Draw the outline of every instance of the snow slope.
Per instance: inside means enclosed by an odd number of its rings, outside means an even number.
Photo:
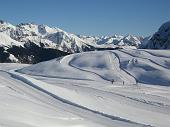
[[[125,50],[102,51],[90,52],[77,54],[73,54],[65,57],[61,59],[60,60],[56,59],[49,61],[40,63],[27,68],[23,68],[20,72],[27,73],[27,74],[36,75],[56,77],[60,77],[64,78],[64,77],[76,79],[92,80],[96,80],[110,81],[114,80],[116,82],[125,82],[129,84],[136,84],[136,82],[159,85],[169,85],[170,79],[169,74],[170,76],[170,66],[169,68],[170,63],[170,59],[166,57],[162,57],[154,55],[152,55],[153,50],[127,50],[123,49]],[[166,55],[170,54],[169,50],[165,51],[163,51]],[[156,79],[155,78],[155,77],[160,77]],[[47,71],[50,70],[52,71]]]
[[[169,127],[170,121],[170,70],[170,52],[167,50],[132,50],[127,50],[99,51],[94,52],[80,53],[32,65],[14,64],[0,64],[0,126],[11,127],[51,127],[55,126],[66,127],[152,127]]]

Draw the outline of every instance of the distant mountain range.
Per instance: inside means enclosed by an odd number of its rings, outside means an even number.
[[[92,47],[99,47],[97,48],[103,47],[101,48],[106,47],[113,48],[117,46],[132,46],[137,47],[140,45],[144,38],[130,35],[124,36],[119,35],[107,36],[98,37],[92,36],[84,36],[72,34],[64,31],[58,28],[52,27],[50,27],[46,25],[39,25],[32,23],[22,23],[15,26],[9,23],[2,21],[0,21],[0,37],[2,41],[0,45],[7,46],[15,45],[20,46],[18,45],[23,46],[24,44],[28,42],[32,42],[39,46],[42,45],[46,48],[51,48],[61,50],[61,51],[73,53],[78,52],[82,52],[88,50]]]
[[[13,25],[7,22],[0,20],[0,46],[1,50],[0,51],[2,57],[0,58],[0,62],[14,62],[31,63],[35,63],[72,53],[76,53],[81,52],[97,50],[124,48],[170,48],[169,43],[170,38],[169,31],[169,22],[165,24],[160,28],[158,32],[151,37],[146,37],[129,35],[125,36],[120,35],[106,36],[99,37],[91,36],[85,36],[73,34],[64,31],[58,28],[54,27],[50,27],[46,25],[39,25],[32,23],[22,23],[17,25]],[[7,54],[5,58],[3,54]]]

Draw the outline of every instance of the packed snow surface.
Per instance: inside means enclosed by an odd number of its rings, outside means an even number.
[[[82,53],[70,55],[65,57],[51,60],[33,65],[13,64],[0,64],[0,127],[80,127],[169,127],[170,123],[170,50],[142,50],[122,49],[124,50],[101,51]]]

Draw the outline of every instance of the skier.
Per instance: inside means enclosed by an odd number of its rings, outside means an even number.
[[[113,84],[114,83],[114,79],[110,82]]]
[[[123,82],[123,87],[124,85],[124,80]]]

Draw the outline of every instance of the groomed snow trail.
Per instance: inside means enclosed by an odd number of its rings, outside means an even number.
[[[113,125],[114,126],[120,127],[123,125],[133,127],[140,126],[138,127],[148,126],[146,125],[145,125],[133,122],[129,120],[124,119],[106,114],[105,113],[89,109],[88,108],[77,104],[63,98],[57,95],[56,91],[54,91],[51,89],[50,89],[49,85],[45,83],[26,76],[24,75],[17,74],[16,72],[8,72],[2,71],[0,73],[4,73],[6,75],[11,75],[12,78],[15,78],[11,80],[17,81],[18,80],[22,82],[24,86],[21,86],[22,88],[19,87],[19,85],[15,85],[13,81],[10,81],[2,77],[0,77],[1,81],[5,82],[9,84],[8,88],[9,88],[14,91],[21,94],[20,91],[21,91],[23,96],[26,96],[22,98],[27,99],[27,95],[28,97],[32,97],[37,100],[38,100],[39,104],[52,106],[52,107],[63,110],[63,112],[67,112],[71,113],[75,115],[81,116],[83,118],[76,118],[79,119],[86,119],[90,121],[99,123],[102,125],[108,126],[108,127]],[[58,87],[58,90],[65,91],[67,91],[65,89]],[[51,99],[53,100],[54,98],[54,102],[51,103]],[[46,100],[49,99],[49,101],[43,101]],[[33,101],[35,100],[31,100],[29,101]],[[55,94],[52,93],[55,92]],[[41,113],[40,117],[42,115]],[[35,85],[38,84],[40,85]],[[57,102],[57,106],[56,104]]]

